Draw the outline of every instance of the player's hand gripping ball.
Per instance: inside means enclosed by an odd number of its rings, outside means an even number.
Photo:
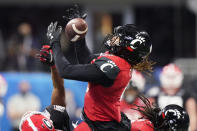
[[[67,24],[65,28],[65,33],[68,38],[71,42],[75,42],[85,37],[86,34],[88,30],[88,26],[85,20],[81,18],[75,18],[71,20],[67,23]]]

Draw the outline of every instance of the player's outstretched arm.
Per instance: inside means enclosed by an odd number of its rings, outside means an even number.
[[[84,38],[79,40],[78,40],[74,42],[71,42],[69,43],[71,47],[72,51],[69,51],[70,54],[67,55],[76,55],[78,62],[78,64],[82,64],[89,63],[92,59],[93,55],[88,48],[86,43],[86,39]],[[76,4],[70,8],[68,8],[65,12],[64,16],[63,17],[65,25],[67,25],[67,23],[71,20],[76,18],[80,18],[85,20],[87,16],[87,14],[83,12],[79,6],[79,5]]]
[[[74,65],[70,64],[70,63],[63,54],[61,50],[60,41],[61,27],[57,27],[57,22],[53,23],[53,21],[49,26],[48,28],[47,35],[48,38],[52,47],[53,52],[54,56],[55,63],[58,71],[61,77],[64,78],[68,79],[84,81],[93,82],[105,85],[111,85],[116,77],[120,69],[116,70],[117,67],[115,66],[111,66],[115,68],[112,69],[112,68],[109,69],[115,70],[115,74],[114,71],[108,71],[109,73],[112,72],[114,73],[111,73],[116,75],[106,75],[106,71],[103,71],[103,69],[101,69],[105,67],[97,67],[102,65],[97,64],[80,64]],[[102,66],[107,66],[105,65],[110,63],[108,63],[103,63],[104,65]]]
[[[92,64],[82,64],[72,65],[64,56],[61,50],[60,44],[59,43],[55,43],[52,48],[54,55],[54,60],[56,64],[57,69],[59,73],[62,78],[70,79],[84,81],[90,81],[95,82],[100,80],[104,78],[106,78],[105,77],[104,73],[97,68],[96,65]]]
[[[66,106],[65,101],[65,92],[64,85],[64,81],[60,76],[56,68],[57,67],[51,67],[51,75],[53,83],[53,88],[51,100],[51,104],[54,105],[58,105],[66,107],[64,106]]]
[[[76,43],[72,43],[70,44],[74,44],[76,50],[76,54],[79,62],[79,64],[86,64],[91,62],[93,55],[88,48],[86,43],[86,39],[85,38],[78,41],[74,42]]]
[[[39,58],[42,63],[46,65],[50,66],[51,70],[51,75],[53,83],[53,89],[51,99],[51,104],[54,105],[58,105],[63,106],[67,105],[65,103],[65,95],[64,82],[62,78],[60,76],[55,66],[53,58],[52,53],[51,47],[48,45],[43,45],[42,49],[40,51]]]
[[[62,43],[65,44],[61,47],[64,48],[66,47],[62,47],[66,45],[67,46],[68,46],[66,50],[64,50],[63,54],[64,52],[64,54],[67,58],[70,63],[75,64],[85,64],[90,63],[93,58],[95,58],[88,48],[86,43],[86,39],[85,38],[81,39],[75,42],[72,42]]]

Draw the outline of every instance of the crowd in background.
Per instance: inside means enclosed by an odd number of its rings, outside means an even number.
[[[36,54],[41,46],[40,43],[38,43],[32,34],[32,28],[30,24],[28,23],[20,23],[17,28],[16,32],[15,33],[10,35],[10,37],[5,43],[1,42],[1,46],[2,46],[1,50],[4,50],[0,53],[2,53],[2,59],[1,57],[2,62],[1,69],[4,71],[32,71],[38,69],[39,69],[39,64],[40,63],[36,64],[35,59]]]

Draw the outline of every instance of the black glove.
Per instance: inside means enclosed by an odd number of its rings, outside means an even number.
[[[85,19],[87,16],[87,14],[85,13],[82,14],[81,12],[83,11],[80,11],[79,7],[76,3],[74,6],[66,10],[66,12],[64,16],[63,15],[63,19],[64,19],[66,24],[71,20],[75,18],[80,18]]]
[[[43,45],[40,51],[39,55],[38,59],[39,58],[42,63],[47,65],[52,66],[54,65],[54,60],[52,54],[52,50],[50,46],[48,45]]]
[[[52,47],[54,43],[60,43],[60,39],[62,28],[63,27],[59,26],[57,27],[58,22],[56,21],[55,23],[51,22],[52,23],[48,26],[47,33],[48,34],[46,34],[49,41],[51,47]]]

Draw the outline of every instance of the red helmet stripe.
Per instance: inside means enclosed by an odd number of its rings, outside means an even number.
[[[131,47],[127,47],[128,50],[132,52],[133,52],[133,49]]]
[[[162,117],[165,118],[165,115],[163,111],[162,113]]]

